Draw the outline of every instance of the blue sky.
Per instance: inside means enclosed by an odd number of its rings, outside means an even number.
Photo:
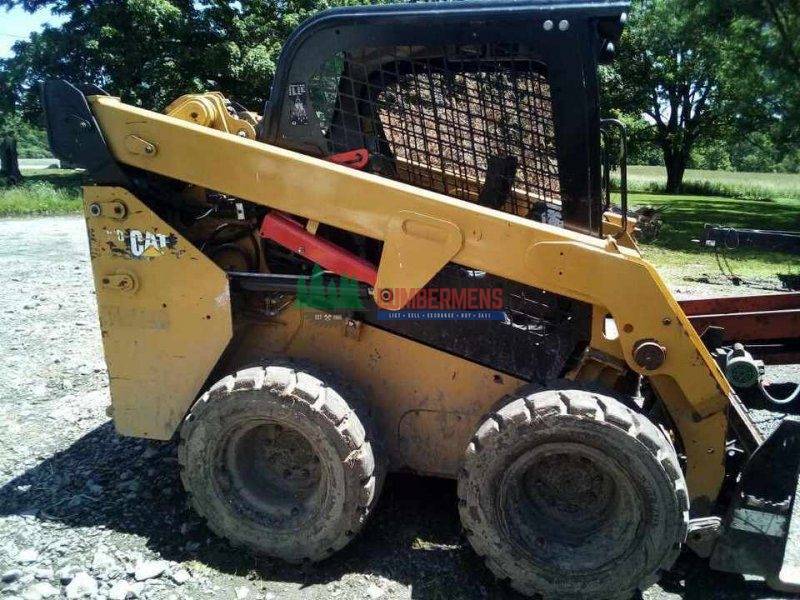
[[[31,14],[19,8],[15,8],[8,11],[0,9],[0,58],[8,57],[11,53],[11,45],[20,39],[27,39],[31,32],[40,30],[44,24],[58,25],[64,21],[62,17],[52,14],[48,9],[43,9]]]

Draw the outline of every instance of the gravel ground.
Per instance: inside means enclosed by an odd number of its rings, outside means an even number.
[[[494,580],[461,538],[453,482],[407,476],[390,476],[374,518],[357,541],[324,564],[302,568],[247,556],[213,537],[187,506],[178,478],[175,446],[117,437],[105,411],[108,404],[107,375],[102,355],[83,221],[77,217],[0,221],[0,344],[5,350],[0,371],[0,598],[93,597],[283,599],[306,598],[374,599],[383,598],[521,598]],[[685,552],[670,575],[643,595],[648,599],[687,598],[776,598],[761,582],[706,570],[704,562]],[[769,429],[781,416],[761,409],[756,416]],[[775,376],[797,376],[796,369]],[[720,294],[719,285],[708,292]]]

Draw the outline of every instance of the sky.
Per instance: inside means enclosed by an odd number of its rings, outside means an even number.
[[[14,8],[9,11],[0,9],[0,59],[12,55],[11,46],[20,39],[27,39],[31,32],[40,30],[44,24],[57,25],[63,22],[64,18],[50,13],[49,9],[42,9],[31,14],[19,8]]]

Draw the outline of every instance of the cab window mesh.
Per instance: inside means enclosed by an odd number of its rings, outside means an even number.
[[[402,47],[367,49],[344,57],[332,113],[315,108],[328,141],[330,154],[366,147],[371,155],[368,170],[404,182],[517,215],[557,225],[562,225],[559,181],[550,90],[543,64],[520,56],[517,46],[486,45],[439,48]],[[311,97],[324,80],[317,76],[311,83]]]

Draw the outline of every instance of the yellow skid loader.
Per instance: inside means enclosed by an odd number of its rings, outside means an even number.
[[[720,570],[760,575],[779,588],[800,590],[796,489],[800,448],[798,422],[787,420],[765,441],[661,277],[638,253],[623,183],[621,207],[611,206],[605,141],[619,140],[619,123],[599,119],[597,65],[612,59],[629,7],[620,0],[483,0],[342,8],[322,12],[300,26],[285,44],[263,114],[252,113],[217,92],[182,96],[160,113],[122,103],[96,86],[50,81],[42,87],[49,137],[55,156],[84,167],[95,184],[84,188],[85,214],[116,428],[123,435],[165,440],[178,436],[182,479],[193,506],[216,533],[253,551],[295,562],[324,560],[352,541],[376,507],[386,471],[406,471],[458,480],[459,511],[467,539],[494,574],[522,593],[555,598],[617,598],[646,588],[671,566],[685,543]]]

